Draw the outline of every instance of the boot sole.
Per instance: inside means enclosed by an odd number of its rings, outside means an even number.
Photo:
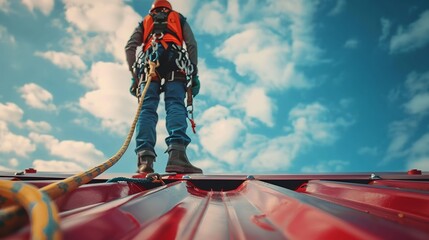
[[[180,166],[167,166],[166,168],[166,172],[184,173],[203,173],[202,170],[200,171],[193,169],[188,168]]]

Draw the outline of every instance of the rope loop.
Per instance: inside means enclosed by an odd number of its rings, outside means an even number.
[[[107,182],[106,180],[107,183],[120,182],[134,183],[139,184],[148,189],[162,185],[165,185],[160,175],[156,173],[149,173],[146,178],[134,178],[118,177],[110,179]]]
[[[13,201],[25,209],[31,222],[31,233],[32,239],[61,239],[62,237],[60,229],[60,223],[59,212],[55,204],[48,195],[48,194],[29,184],[13,181],[0,180],[0,195],[5,198]],[[0,225],[9,229],[1,229],[1,235],[4,236],[7,232],[15,229],[16,227],[10,225],[11,218],[13,219],[14,215],[3,215],[0,219]],[[15,209],[17,207],[11,206]]]

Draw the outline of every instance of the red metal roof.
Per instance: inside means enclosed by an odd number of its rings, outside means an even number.
[[[261,239],[429,239],[429,174],[385,173],[376,174],[362,173],[363,174],[285,175],[176,175],[163,177],[166,185],[149,190],[135,183],[105,183],[106,175],[102,175],[92,182],[55,200],[61,214],[61,229],[64,239]],[[37,173],[18,176],[20,180],[41,187],[61,178],[61,175]],[[31,235],[27,226],[7,239],[27,239]],[[12,175],[3,174],[3,179],[13,179]]]

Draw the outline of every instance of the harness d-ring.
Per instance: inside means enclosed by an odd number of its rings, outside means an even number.
[[[164,33],[160,32],[161,33],[154,33],[152,36],[153,40],[158,40],[163,38],[164,37]]]

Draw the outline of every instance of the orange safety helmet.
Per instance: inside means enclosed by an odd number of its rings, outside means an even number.
[[[172,7],[169,1],[167,0],[155,0],[153,3],[151,8],[150,11],[151,13],[154,9],[161,8],[166,8],[170,10],[172,10]]]

